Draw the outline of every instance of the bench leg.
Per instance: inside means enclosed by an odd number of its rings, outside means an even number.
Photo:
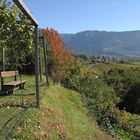
[[[12,94],[13,96],[13,90],[9,91],[8,90],[8,94]]]
[[[20,87],[20,89],[25,89],[24,86],[24,84],[21,84]]]

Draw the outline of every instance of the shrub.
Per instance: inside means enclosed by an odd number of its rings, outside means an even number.
[[[123,109],[119,111],[119,108],[117,108],[118,103],[124,100],[126,98],[125,97],[132,87],[132,85],[134,82],[133,76],[136,79],[137,72],[133,73],[129,70],[127,71],[119,69],[111,70],[106,73],[101,77],[98,78],[84,67],[77,65],[71,69],[71,70],[69,74],[62,82],[66,87],[76,90],[82,95],[84,101],[89,109],[91,115],[96,116],[96,117],[99,124],[100,124],[106,129],[113,135],[115,135],[114,131],[112,130],[116,129],[123,130],[130,133],[130,134],[134,134],[136,136],[140,137],[140,127],[139,129],[140,122],[140,118],[138,115],[134,115],[130,113]],[[133,96],[132,92],[131,94],[131,98]],[[134,91],[138,88],[134,88],[136,89],[132,91]]]

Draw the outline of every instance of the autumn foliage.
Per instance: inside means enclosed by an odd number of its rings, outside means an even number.
[[[64,46],[64,43],[62,39],[57,31],[53,29],[46,28],[45,33],[45,34],[47,41],[48,46],[51,50],[50,54],[51,54],[50,58],[51,57],[50,61],[51,65],[51,75],[53,79],[53,80],[58,81],[60,81],[62,79],[68,74],[69,70],[70,62],[72,57],[71,52],[67,50]]]

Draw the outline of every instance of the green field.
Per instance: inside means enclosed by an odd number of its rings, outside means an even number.
[[[89,68],[91,69],[97,73],[97,74],[101,74],[105,71],[107,71],[111,69],[118,68],[126,69],[129,68],[140,67],[140,62],[134,62],[136,63],[126,64],[115,63],[105,64],[101,64],[93,65]]]

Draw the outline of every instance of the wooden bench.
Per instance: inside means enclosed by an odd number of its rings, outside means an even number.
[[[2,71],[1,73],[0,71],[1,83],[1,90],[4,92],[12,93],[12,95],[14,90],[15,92],[15,90],[24,88],[24,84],[27,82],[25,81],[20,80],[22,79],[18,80],[17,79],[18,74],[19,76],[19,72],[17,71]],[[6,83],[4,83],[4,78],[8,78],[9,77],[14,77],[14,81]]]

